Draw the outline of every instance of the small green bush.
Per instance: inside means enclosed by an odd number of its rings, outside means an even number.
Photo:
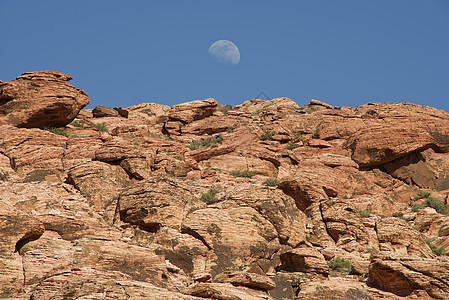
[[[308,114],[312,113],[319,110],[317,109],[319,108],[313,108],[309,107],[306,109],[306,113]]]
[[[277,134],[277,132],[273,130],[264,130],[264,132],[260,137],[261,140],[263,141],[267,141],[272,140],[272,137]]]
[[[373,247],[369,247],[371,248],[366,249],[366,253],[372,253],[376,251],[377,250]]]
[[[351,272],[352,268],[351,262],[343,258],[337,257],[336,257],[329,261],[328,264],[332,272],[331,271],[331,275],[336,275],[337,273],[342,274],[348,274]]]
[[[427,239],[425,240],[427,244],[435,255],[440,256],[445,254],[445,249],[442,247],[437,247],[437,246],[433,244],[434,240],[435,239]]]
[[[430,207],[435,209],[437,213],[447,215],[449,214],[448,208],[446,204],[444,202],[431,197],[428,197],[425,202],[425,206]]]
[[[256,173],[256,171],[250,170],[234,170],[230,172],[231,175],[235,177],[240,177],[249,178],[253,177]]]
[[[228,111],[232,109],[234,107],[230,105],[226,105],[226,107],[225,105],[222,111],[223,115],[227,115]]]
[[[102,122],[104,123],[94,124],[92,126],[97,129],[101,132],[109,132],[109,130],[106,123]]]
[[[424,208],[425,206],[424,204],[414,203],[411,206],[411,210],[412,212],[416,212]]]
[[[318,241],[318,237],[314,234],[307,233],[306,236],[306,240],[309,242],[314,242]]]
[[[264,185],[273,187],[278,185],[278,180],[274,178],[270,178],[266,179],[263,183]]]
[[[221,144],[222,142],[222,138],[220,137],[209,137],[209,138],[198,140],[200,141],[192,141],[191,144],[186,147],[190,148],[188,149],[195,150],[203,148],[206,148],[217,144]]]
[[[418,191],[416,195],[412,200],[415,201],[422,199],[428,198],[430,196],[430,192]]]
[[[175,177],[175,175],[171,173],[159,173],[155,176],[164,177]]]
[[[221,188],[216,187],[214,188],[210,188],[207,192],[202,194],[200,198],[200,200],[204,202],[208,205],[213,204],[217,202],[216,195],[218,193],[221,191]]]
[[[428,197],[425,202],[421,203],[422,204],[417,203],[413,203],[411,207],[412,212],[416,212],[426,207],[430,207],[435,209],[437,213],[447,215],[449,215],[449,212],[448,207],[444,202],[434,198],[430,197]]]
[[[52,127],[50,128],[44,128],[44,130],[48,131],[54,134],[61,135],[69,138],[70,137],[66,130],[66,128],[58,128]]]
[[[358,210],[360,217],[365,218],[369,217],[371,216],[369,211],[367,210]]]
[[[297,144],[293,142],[289,142],[285,148],[285,149],[290,150],[292,150],[298,147],[298,146]]]
[[[83,123],[81,123],[77,120],[72,121],[69,125],[71,125],[77,127],[84,128],[85,126],[85,124]]]
[[[257,115],[261,113],[262,112],[266,111],[268,109],[266,108],[262,108],[257,110],[251,113],[254,115]]]
[[[298,132],[294,132],[296,133],[293,133],[293,136],[295,140],[299,140],[297,139],[302,140],[304,138],[302,134]]]

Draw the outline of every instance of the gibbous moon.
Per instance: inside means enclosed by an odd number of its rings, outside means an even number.
[[[230,41],[226,40],[218,40],[211,45],[208,50],[210,55],[219,61],[223,63],[234,65],[238,64],[240,60],[240,53],[238,48],[235,44]]]

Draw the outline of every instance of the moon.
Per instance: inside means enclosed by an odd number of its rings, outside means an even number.
[[[218,40],[210,46],[208,51],[211,56],[221,62],[226,64],[235,65],[239,63],[240,59],[240,53],[238,47],[232,42],[228,40]]]

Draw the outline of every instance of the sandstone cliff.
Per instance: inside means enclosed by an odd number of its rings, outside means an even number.
[[[315,99],[301,107],[286,97],[268,101],[255,99],[233,106],[219,104],[213,99],[198,100],[173,106],[145,103],[127,108],[100,106],[92,110],[81,110],[89,101],[86,93],[66,83],[72,77],[58,72],[43,71],[22,74],[16,80],[0,83],[0,297],[16,299],[386,299],[449,299],[449,213],[447,205],[449,191],[449,114],[438,109],[410,103],[370,103],[356,107],[334,107]]]

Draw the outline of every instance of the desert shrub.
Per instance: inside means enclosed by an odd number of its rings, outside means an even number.
[[[228,111],[232,109],[234,107],[230,105],[225,105],[227,106],[224,106],[222,111],[223,115],[227,115]]]
[[[256,171],[250,170],[232,170],[230,173],[232,176],[237,177],[251,178],[252,177],[256,174]]]
[[[262,183],[267,186],[271,186],[273,187],[278,185],[278,180],[274,178],[269,178],[267,179]]]
[[[200,141],[192,141],[188,147],[189,149],[194,150],[200,149],[202,148],[206,148],[217,144],[221,144],[222,142],[222,138],[220,137],[209,137],[209,138],[198,140]]]
[[[302,134],[298,132],[294,132],[293,135],[294,139],[296,140],[300,139],[298,140],[302,140],[304,138]]]
[[[49,128],[44,128],[44,130],[48,131],[54,134],[61,135],[69,138],[70,137],[68,133],[67,132],[66,128],[58,128],[53,127]]]
[[[446,204],[444,202],[434,198],[430,197],[426,199],[425,203],[424,203],[426,207],[430,207],[435,209],[437,213],[447,215],[449,214],[448,208]]]
[[[369,247],[371,248],[366,249],[366,253],[372,253],[376,251],[377,250],[373,247]]]
[[[412,200],[415,201],[422,199],[428,198],[430,196],[430,192],[418,191],[416,195]]]
[[[430,207],[435,209],[436,212],[440,214],[449,215],[448,204],[447,206],[444,202],[434,198],[430,197],[428,197],[424,202],[420,204],[418,203],[413,203],[411,207],[412,212],[416,212],[426,207]]]
[[[268,108],[262,108],[260,109],[255,110],[257,111],[252,112],[253,115],[257,115],[263,112],[268,110]]]
[[[102,122],[104,123],[94,124],[91,126],[95,128],[97,129],[101,132],[109,132],[109,130],[106,123]]]
[[[367,210],[359,210],[361,209],[358,210],[360,217],[365,218],[369,217],[371,216],[369,211]]]
[[[424,208],[425,206],[424,204],[414,203],[411,206],[411,210],[412,212],[416,212]]]
[[[290,150],[292,150],[298,147],[298,146],[297,144],[293,142],[289,142],[285,148],[285,149]]]
[[[307,233],[306,236],[306,240],[309,242],[314,242],[318,241],[318,237],[314,234]]]
[[[427,244],[435,255],[440,256],[445,254],[445,249],[442,247],[437,247],[434,243],[433,245],[434,239],[427,239],[425,240]]]
[[[175,175],[171,173],[159,173],[155,176],[164,177],[175,177]]]
[[[272,137],[277,134],[277,132],[273,130],[264,130],[263,134],[260,137],[261,140],[263,141],[267,141],[272,140]]]
[[[331,271],[331,275],[342,274],[348,274],[351,272],[352,268],[351,262],[343,258],[337,257],[334,258],[328,262],[328,264],[332,272]]]
[[[307,105],[306,112],[308,114],[315,112],[319,110],[318,108],[315,108],[308,106]]]
[[[72,121],[69,125],[71,125],[77,127],[84,128],[85,126],[85,124],[83,123],[81,123],[77,120]]]
[[[216,188],[210,188],[207,192],[202,194],[200,198],[200,200],[204,202],[209,205],[217,202],[216,195],[216,194],[220,192],[221,189],[218,187],[214,187]]]

